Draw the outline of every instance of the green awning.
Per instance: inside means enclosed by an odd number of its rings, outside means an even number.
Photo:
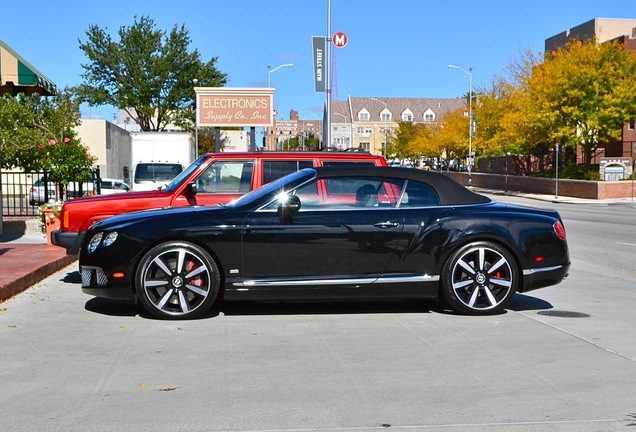
[[[13,95],[20,93],[30,94],[37,93],[46,96],[51,96],[57,93],[56,85],[33,66],[8,46],[7,44],[0,40],[0,94],[9,93]]]

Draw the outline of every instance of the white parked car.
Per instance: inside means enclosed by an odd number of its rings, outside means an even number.
[[[119,179],[103,178],[101,180],[101,194],[104,195],[110,194],[127,192],[130,190],[130,186],[122,180]]]
[[[54,182],[49,181],[45,192],[45,183],[42,177],[33,183],[33,184],[29,190],[29,201],[31,206],[38,206],[53,200],[62,199],[59,195],[59,191]],[[67,196],[70,198],[74,198],[82,196],[90,196],[94,194],[93,184],[91,181],[82,183],[75,182],[67,184]]]

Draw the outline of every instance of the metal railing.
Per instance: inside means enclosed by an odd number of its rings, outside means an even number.
[[[51,181],[48,172],[42,171],[27,172],[23,171],[0,171],[0,187],[2,199],[2,215],[9,217],[24,217],[37,216],[41,205],[51,200],[61,200],[64,186]],[[90,178],[83,182],[74,182],[66,186],[66,196],[68,200],[78,197],[99,194],[101,182],[99,167],[91,172]]]

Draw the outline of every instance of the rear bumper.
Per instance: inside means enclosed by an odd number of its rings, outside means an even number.
[[[84,232],[65,232],[58,229],[58,230],[52,232],[51,237],[51,242],[55,245],[66,249],[67,255],[77,255],[80,249],[86,233]]]
[[[549,286],[558,284],[564,280],[568,275],[570,264],[569,262],[566,264],[548,267],[528,269],[523,271],[523,286],[518,292],[525,292]]]

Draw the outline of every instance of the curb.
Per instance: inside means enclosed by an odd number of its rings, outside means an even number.
[[[8,282],[0,283],[0,303],[22,292],[29,288],[77,260],[76,256],[65,255],[47,262],[44,259],[42,265],[23,274],[19,275],[14,275],[15,279]]]

